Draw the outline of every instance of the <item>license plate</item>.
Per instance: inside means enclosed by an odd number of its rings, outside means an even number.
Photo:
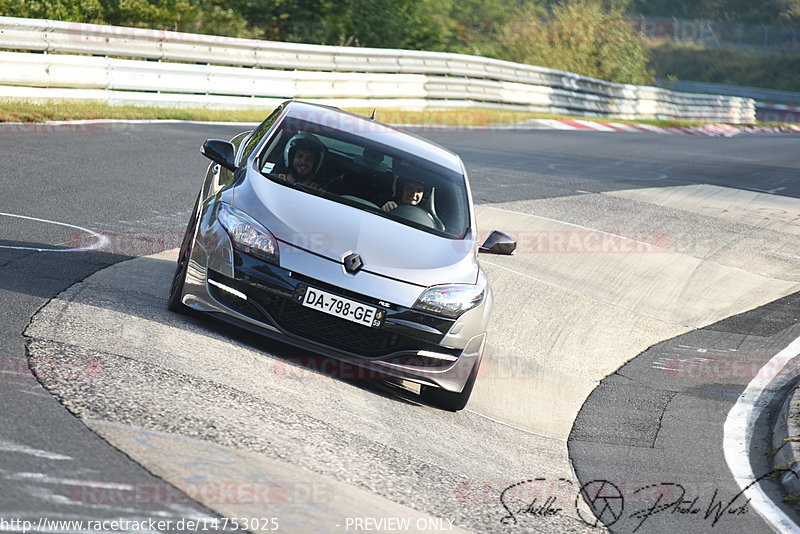
[[[359,324],[370,327],[380,327],[383,316],[383,311],[378,309],[313,287],[301,286],[298,290],[296,298],[306,307]]]

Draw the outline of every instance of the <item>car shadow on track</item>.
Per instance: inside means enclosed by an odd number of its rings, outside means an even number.
[[[250,349],[278,359],[285,365],[281,372],[288,376],[297,376],[304,370],[321,376],[343,381],[365,391],[412,406],[427,405],[417,394],[390,377],[332,358],[311,353],[301,348],[262,336],[243,328],[219,321],[199,312],[182,318],[192,324],[241,344]]]
[[[28,273],[28,283],[21,285],[14,276],[0,276],[0,289],[46,298],[66,289],[59,297],[68,302],[76,302],[115,313],[130,316],[180,329],[195,335],[204,331],[210,337],[223,338],[271,358],[276,358],[281,372],[289,378],[299,377],[308,372],[340,380],[365,391],[412,406],[426,405],[415,392],[390,377],[332,358],[322,356],[280,341],[269,338],[198,312],[186,316],[167,311],[167,295],[175,264],[162,253],[153,256],[133,257],[99,251],[79,252],[37,252],[33,250],[0,249],[0,258],[8,259],[0,265],[0,275],[5,275],[8,270]],[[54,249],[52,245],[15,241],[12,246],[30,249]],[[53,273],[68,273],[67,278],[43,294],[41,288],[52,282]]]

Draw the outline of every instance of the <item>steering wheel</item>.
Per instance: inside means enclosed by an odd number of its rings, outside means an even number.
[[[436,230],[443,231],[445,230],[445,226],[438,216],[429,212],[427,212],[431,217],[434,222]]]
[[[389,212],[391,213],[413,222],[427,227],[436,229],[440,231],[444,231],[444,225],[436,216],[419,206],[408,204],[401,204]]]

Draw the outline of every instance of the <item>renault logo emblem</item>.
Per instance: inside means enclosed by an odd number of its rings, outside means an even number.
[[[345,256],[343,260],[345,269],[349,273],[354,274],[358,272],[362,269],[363,265],[363,261],[359,255],[355,253],[352,253]]]

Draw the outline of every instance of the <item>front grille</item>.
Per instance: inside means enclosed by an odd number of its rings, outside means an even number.
[[[436,344],[394,332],[384,327],[375,328],[362,325],[305,307],[291,298],[287,291],[281,294],[213,272],[214,279],[247,295],[246,301],[223,291],[212,285],[208,285],[211,294],[224,305],[255,320],[269,324],[275,324],[287,333],[339,350],[366,357],[377,357],[401,351],[429,350],[439,352],[443,351],[452,352]],[[337,292],[352,296],[349,292],[338,290]]]
[[[278,306],[268,310],[281,327],[294,334],[334,348],[368,356],[376,356],[406,348],[411,348],[404,337],[379,328],[367,327],[314,310],[309,309],[291,300],[283,298],[278,298]]]

